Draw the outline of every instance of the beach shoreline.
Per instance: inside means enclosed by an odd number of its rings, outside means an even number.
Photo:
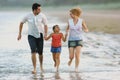
[[[120,15],[120,10],[82,10],[83,12],[82,11],[82,15],[81,17],[85,20],[90,32],[100,32],[112,34],[120,34],[120,27],[119,20],[120,22],[120,17],[119,13]],[[44,13],[48,15],[46,16],[50,16],[57,17],[61,22],[66,23],[68,22],[66,21],[70,18],[69,14],[69,10],[63,9],[47,10],[47,9],[43,12],[46,12]]]
[[[81,18],[83,18],[85,20],[90,32],[101,32],[111,34],[120,34],[120,23],[119,25],[120,17],[120,9],[92,9],[82,8],[82,13]],[[70,18],[69,14],[69,10],[75,7],[72,6],[68,7],[64,6],[66,7],[62,6],[64,7],[46,7],[42,9],[42,12],[46,14],[48,18],[49,17],[54,17],[58,18],[60,22],[67,23],[68,19]],[[6,10],[10,12],[14,12],[18,9],[21,9],[17,12],[26,12],[27,15],[27,12],[31,11],[31,9],[27,7],[25,8],[16,8],[10,9],[4,8],[0,11],[5,12],[7,12],[4,10],[8,9]]]

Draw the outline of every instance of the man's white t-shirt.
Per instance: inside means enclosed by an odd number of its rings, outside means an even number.
[[[35,38],[39,38],[40,37],[40,33],[43,33],[44,31],[44,25],[47,25],[47,20],[46,16],[42,13],[39,13],[39,14],[35,16],[33,13],[29,13],[29,14],[25,16],[22,20],[22,23],[28,22],[28,35],[31,35],[35,37]]]

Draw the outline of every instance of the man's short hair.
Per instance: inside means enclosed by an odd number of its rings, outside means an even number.
[[[39,7],[41,7],[41,4],[35,3],[33,3],[32,8],[33,11],[37,9]]]

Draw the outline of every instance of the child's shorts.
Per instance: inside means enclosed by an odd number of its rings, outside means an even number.
[[[51,47],[51,52],[54,53],[61,53],[61,46],[59,47]]]
[[[83,47],[83,41],[81,40],[76,40],[74,41],[68,41],[68,48],[72,47],[76,47],[79,46]]]

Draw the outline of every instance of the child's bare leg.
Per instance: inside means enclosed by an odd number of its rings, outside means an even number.
[[[53,55],[54,67],[56,67],[56,53],[51,54]]]
[[[56,53],[56,61],[57,71],[56,69],[57,73],[59,71],[60,59],[60,53]]]
[[[75,60],[75,71],[78,72],[78,68],[80,60],[80,54],[81,46],[79,46],[74,49],[76,49]]]
[[[68,62],[69,67],[70,66],[74,57],[74,48],[70,47],[72,48],[69,48],[69,58],[70,60]]]

